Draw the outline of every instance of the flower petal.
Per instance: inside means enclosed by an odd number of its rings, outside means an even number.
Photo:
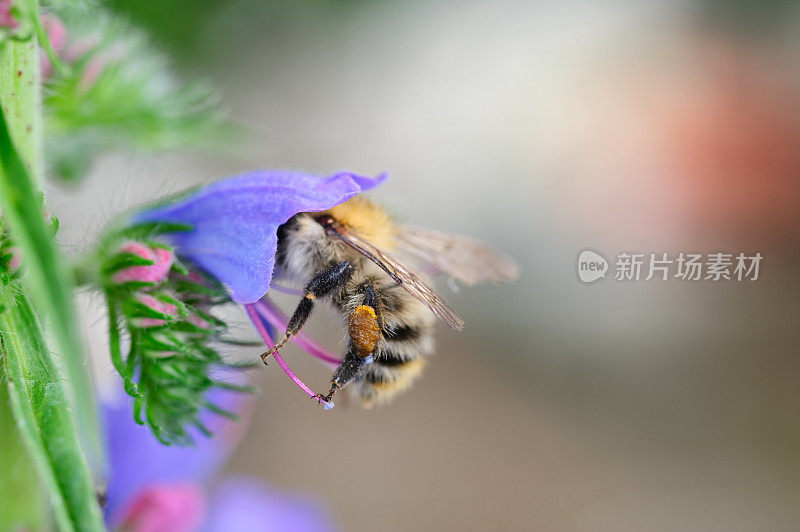
[[[261,298],[269,288],[274,266],[274,256],[277,249],[277,228],[297,213],[324,210],[344,202],[360,192],[373,188],[385,180],[387,176],[383,174],[374,178],[343,172],[327,177],[323,177],[288,171],[261,170],[226,179],[203,188],[174,202],[141,212],[134,216],[134,223],[160,222],[183,224],[193,227],[191,231],[170,234],[169,238],[179,255],[187,258],[228,286],[234,300],[240,303],[252,303]]]
[[[209,479],[225,461],[238,442],[246,425],[245,421],[235,422],[204,410],[201,420],[214,434],[214,438],[207,438],[197,434],[196,445],[190,448],[166,446],[157,441],[147,427],[136,424],[131,413],[132,401],[126,397],[115,401],[110,399],[104,402],[102,409],[106,430],[110,475],[107,488],[107,504],[105,510],[107,522],[117,522],[121,517],[121,513],[131,504],[134,497],[150,486],[161,484],[201,484]],[[238,414],[247,419],[251,408],[252,398],[242,394],[220,389],[215,389],[208,393],[207,399],[225,409]],[[214,378],[239,385],[248,383],[241,373],[221,372]]]
[[[298,493],[294,494],[280,491],[247,477],[236,477],[225,481],[213,494],[206,521],[201,532],[221,532],[226,531],[249,532],[274,531],[310,532],[333,532],[337,529],[330,514],[314,496]]]
[[[139,492],[128,505],[120,522],[116,523],[118,529],[133,532],[191,532],[196,530],[201,526],[205,510],[205,497],[200,487],[193,484],[156,484],[148,486]]]

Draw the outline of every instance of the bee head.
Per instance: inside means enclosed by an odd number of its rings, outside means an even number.
[[[325,214],[315,219],[323,228],[327,235],[331,236],[336,234],[334,227],[336,221],[331,215]]]

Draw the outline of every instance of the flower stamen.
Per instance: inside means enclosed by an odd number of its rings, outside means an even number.
[[[303,350],[330,365],[337,366],[341,363],[342,359],[315,342],[309,335],[301,331],[291,337],[292,341]],[[286,330],[288,323],[288,319],[272,301],[265,297],[255,303],[256,309],[261,317],[270,325],[279,330]]]
[[[319,394],[314,393],[291,369],[278,352],[272,353],[276,361],[281,368],[293,382],[313,399],[324,404],[325,409],[328,410],[332,408],[334,403],[326,400]],[[268,348],[273,349],[274,343],[268,332],[266,327],[256,308],[255,304],[252,303],[243,305],[251,321],[256,328]]]

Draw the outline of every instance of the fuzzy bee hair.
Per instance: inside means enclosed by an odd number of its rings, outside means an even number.
[[[395,246],[396,224],[383,209],[358,196],[324,213],[299,213],[279,228],[276,261],[282,275],[304,283],[322,271],[346,260],[353,268],[348,280],[329,294],[328,299],[345,319],[353,314],[357,308],[365,304],[365,294],[358,288],[369,282],[376,296],[375,311],[378,316],[381,332],[373,363],[364,365],[350,385],[352,392],[367,407],[386,402],[410,386],[420,375],[425,363],[424,357],[434,352],[433,332],[436,318],[426,305],[410,294],[384,271],[363,255],[334,236],[330,235],[319,222],[321,217],[330,216],[384,250],[391,251]]]

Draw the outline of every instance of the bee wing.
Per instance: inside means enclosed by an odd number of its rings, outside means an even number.
[[[396,237],[402,249],[436,269],[461,281],[470,286],[486,281],[495,283],[514,280],[519,276],[519,266],[509,257],[491,249],[480,242],[464,237],[402,225],[397,232]]]
[[[444,321],[451,327],[459,331],[463,329],[464,323],[452,307],[418,276],[395,258],[379,249],[353,232],[346,229],[339,224],[333,224],[331,228],[335,231],[341,240],[373,262],[386,272],[395,282],[417,299],[426,304],[433,313]]]

